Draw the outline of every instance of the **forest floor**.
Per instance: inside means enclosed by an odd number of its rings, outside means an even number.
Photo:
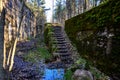
[[[99,80],[103,80],[104,77],[104,80],[108,80],[108,77],[106,76],[95,68],[89,65],[89,71],[88,68],[88,62],[80,57],[79,58],[76,62],[72,63],[69,67],[66,67],[65,64],[55,57],[54,56],[54,55],[49,52],[49,48],[45,45],[44,40],[42,35],[40,35],[35,38],[31,38],[26,41],[20,42],[18,42],[17,47],[16,55],[14,60],[14,64],[13,68],[11,72],[9,72],[9,76],[10,80],[57,80],[55,79],[62,80],[73,80],[72,78],[74,74],[75,71],[79,69],[80,71],[85,72],[86,70],[90,72],[93,76],[94,74],[94,80],[99,79]],[[78,80],[76,76],[74,79]],[[92,79],[93,78],[89,79],[92,80]],[[85,73],[84,75],[86,75]]]
[[[55,71],[57,73],[52,73],[55,74],[50,76],[54,77],[53,76],[58,74],[59,71],[61,71],[61,75],[63,75],[63,76],[55,76],[58,78],[62,78],[61,80],[63,79],[64,76],[63,74],[64,72],[64,70],[59,68],[64,68],[63,64],[61,62],[57,61],[56,60],[51,53],[49,53],[48,49],[45,44],[43,38],[43,36],[41,35],[37,36],[36,38],[32,38],[25,41],[19,42],[18,42],[17,46],[16,55],[14,60],[14,64],[13,68],[11,72],[8,72],[10,80],[41,80],[39,79],[43,80],[47,80],[51,77],[46,77],[44,76],[49,74],[47,73],[51,71],[51,73]],[[50,80],[55,80],[55,77],[52,79]]]

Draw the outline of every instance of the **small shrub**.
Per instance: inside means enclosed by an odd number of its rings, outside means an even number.
[[[45,59],[49,59],[52,58],[52,54],[49,53],[47,49],[43,48],[38,48],[37,51],[40,52],[41,58]]]
[[[86,63],[87,63],[85,59],[79,58],[80,59],[75,62],[80,68],[84,69],[86,67]]]
[[[31,62],[35,63],[33,62],[37,62],[41,59],[40,56],[42,56],[35,51],[29,51],[28,54],[25,55],[24,58],[25,61]]]
[[[44,60],[49,59],[53,56],[48,52],[48,50],[44,48],[39,48],[41,47],[37,48],[36,50],[30,51],[24,56],[25,61],[33,62],[37,62],[41,60],[42,59],[46,59]]]
[[[110,78],[103,73],[97,69],[93,67],[90,66],[90,72],[94,75],[94,79],[97,80],[110,80]]]
[[[68,69],[65,74],[64,76],[65,80],[74,80],[72,78],[73,72],[69,69]]]

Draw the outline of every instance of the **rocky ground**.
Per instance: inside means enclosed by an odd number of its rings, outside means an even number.
[[[35,56],[33,55],[29,56],[31,60],[32,59],[38,60],[36,62],[32,62],[26,61],[24,56],[30,54],[29,51],[32,51],[32,54],[35,54],[38,47],[44,47],[45,49],[45,46],[43,42],[41,43],[40,39],[38,38],[34,39],[32,39],[27,41],[21,42],[20,41],[17,45],[17,51],[14,61],[14,65],[12,71],[10,72],[9,73],[10,80],[41,80],[43,79],[43,75],[45,70],[45,68],[52,69],[56,69],[60,68],[67,69],[65,74],[66,74],[68,70],[68,75],[66,79],[67,80],[69,80],[70,77],[70,80],[87,80],[85,79],[90,80],[97,80],[97,79],[101,80],[105,79],[103,80],[110,80],[108,76],[106,76],[100,72],[95,68],[91,67],[89,70],[85,69],[85,66],[87,62],[83,59],[80,59],[80,56],[78,61],[77,59],[76,62],[77,63],[72,63],[72,65],[69,65],[69,66],[62,61],[60,60],[61,56],[58,60],[58,58],[54,59],[54,57],[52,57],[46,61],[45,60],[45,59],[40,58],[41,59],[37,59],[40,57],[39,56],[41,57],[41,55],[37,54],[37,58],[35,57],[31,58],[31,56]],[[74,71],[72,71],[72,74],[70,74],[69,70],[73,70],[74,69]],[[76,56],[72,58],[72,59],[76,58]],[[78,65],[82,65],[82,69],[80,66]],[[45,55],[46,56],[49,54]],[[44,63],[47,62],[46,64]],[[75,62],[75,60],[73,61]],[[39,50],[38,51],[39,53]]]
[[[42,61],[38,61],[37,63],[26,62],[23,57],[24,54],[30,54],[28,52],[29,50],[33,50],[36,49],[36,42],[38,42],[34,39],[32,40],[23,42],[19,42],[17,45],[17,53],[14,59],[14,65],[12,70],[9,74],[10,76],[10,80],[40,80],[42,77],[45,66]]]
[[[44,64],[43,64],[40,62],[36,64],[34,64],[27,62],[23,61],[20,57],[16,56],[15,57],[14,61],[15,61],[12,72],[10,72],[10,76],[11,80],[40,80],[42,78],[42,74],[44,70]]]

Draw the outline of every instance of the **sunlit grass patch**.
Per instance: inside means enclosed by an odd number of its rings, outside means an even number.
[[[34,50],[29,51],[28,53],[24,55],[24,60],[30,62],[38,62],[43,59],[46,59],[44,60],[52,58],[52,56],[48,51],[47,49],[43,48],[39,48],[41,47],[38,48]]]
[[[37,50],[40,54],[40,57],[44,59],[48,59],[52,58],[52,56],[48,51],[46,48],[37,48]]]

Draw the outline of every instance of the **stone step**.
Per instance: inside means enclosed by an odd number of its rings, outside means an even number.
[[[64,34],[60,31],[55,31],[54,30],[53,35],[62,35]]]
[[[53,28],[53,30],[63,30],[60,28]]]
[[[63,32],[56,30],[52,31],[55,33],[59,33],[63,34]]]
[[[54,45],[57,45],[56,49],[57,48],[59,50],[65,50],[69,51],[69,49],[63,44],[65,43],[61,43],[57,44]],[[58,45],[59,45],[60,46],[58,46]]]
[[[67,49],[66,46],[57,46],[57,49]]]
[[[52,37],[63,37],[63,35],[52,35]]]
[[[63,61],[66,60],[70,60],[72,58],[67,56],[66,57],[62,57],[61,55],[60,59]]]
[[[59,53],[60,56],[71,56],[71,54],[69,53]]]
[[[60,26],[55,26],[52,28],[63,28]]]
[[[56,37],[57,40],[62,39],[64,39],[64,37]]]
[[[66,64],[73,64],[74,63],[72,59],[70,60],[71,59],[67,60],[62,60],[62,62],[64,62]]]
[[[64,36],[58,36],[60,35],[56,36],[52,36],[55,38],[62,38],[60,37],[64,38]]]
[[[61,29],[53,29],[53,31],[61,31]]]
[[[53,45],[58,45],[63,44],[65,43],[57,43],[53,42]]]
[[[66,41],[55,41],[52,43],[61,44],[66,44]]]
[[[54,31],[52,35],[63,35],[63,33],[62,32],[56,33],[56,30],[55,33]]]
[[[67,50],[58,50],[55,52],[60,53],[67,53],[69,51]]]
[[[57,41],[65,41],[65,39],[57,39]],[[67,42],[67,41],[66,40],[66,42]]]
[[[66,48],[57,48],[57,51],[70,51]]]
[[[71,62],[73,61],[72,58],[68,58],[70,59],[61,59],[61,61],[66,62],[72,61]]]
[[[63,33],[54,33],[51,35],[56,35],[54,36],[59,35],[63,36]]]
[[[52,28],[54,29],[63,29],[59,26],[55,26],[55,27]]]
[[[53,42],[53,45],[64,45],[66,43],[61,43],[59,42],[57,43]]]
[[[57,47],[66,47],[66,44],[58,44]]]
[[[53,30],[61,30],[61,28],[53,28]]]
[[[58,32],[62,32],[59,30],[54,30],[52,31],[57,33]]]
[[[60,31],[54,31],[52,35],[62,35],[64,34]]]

